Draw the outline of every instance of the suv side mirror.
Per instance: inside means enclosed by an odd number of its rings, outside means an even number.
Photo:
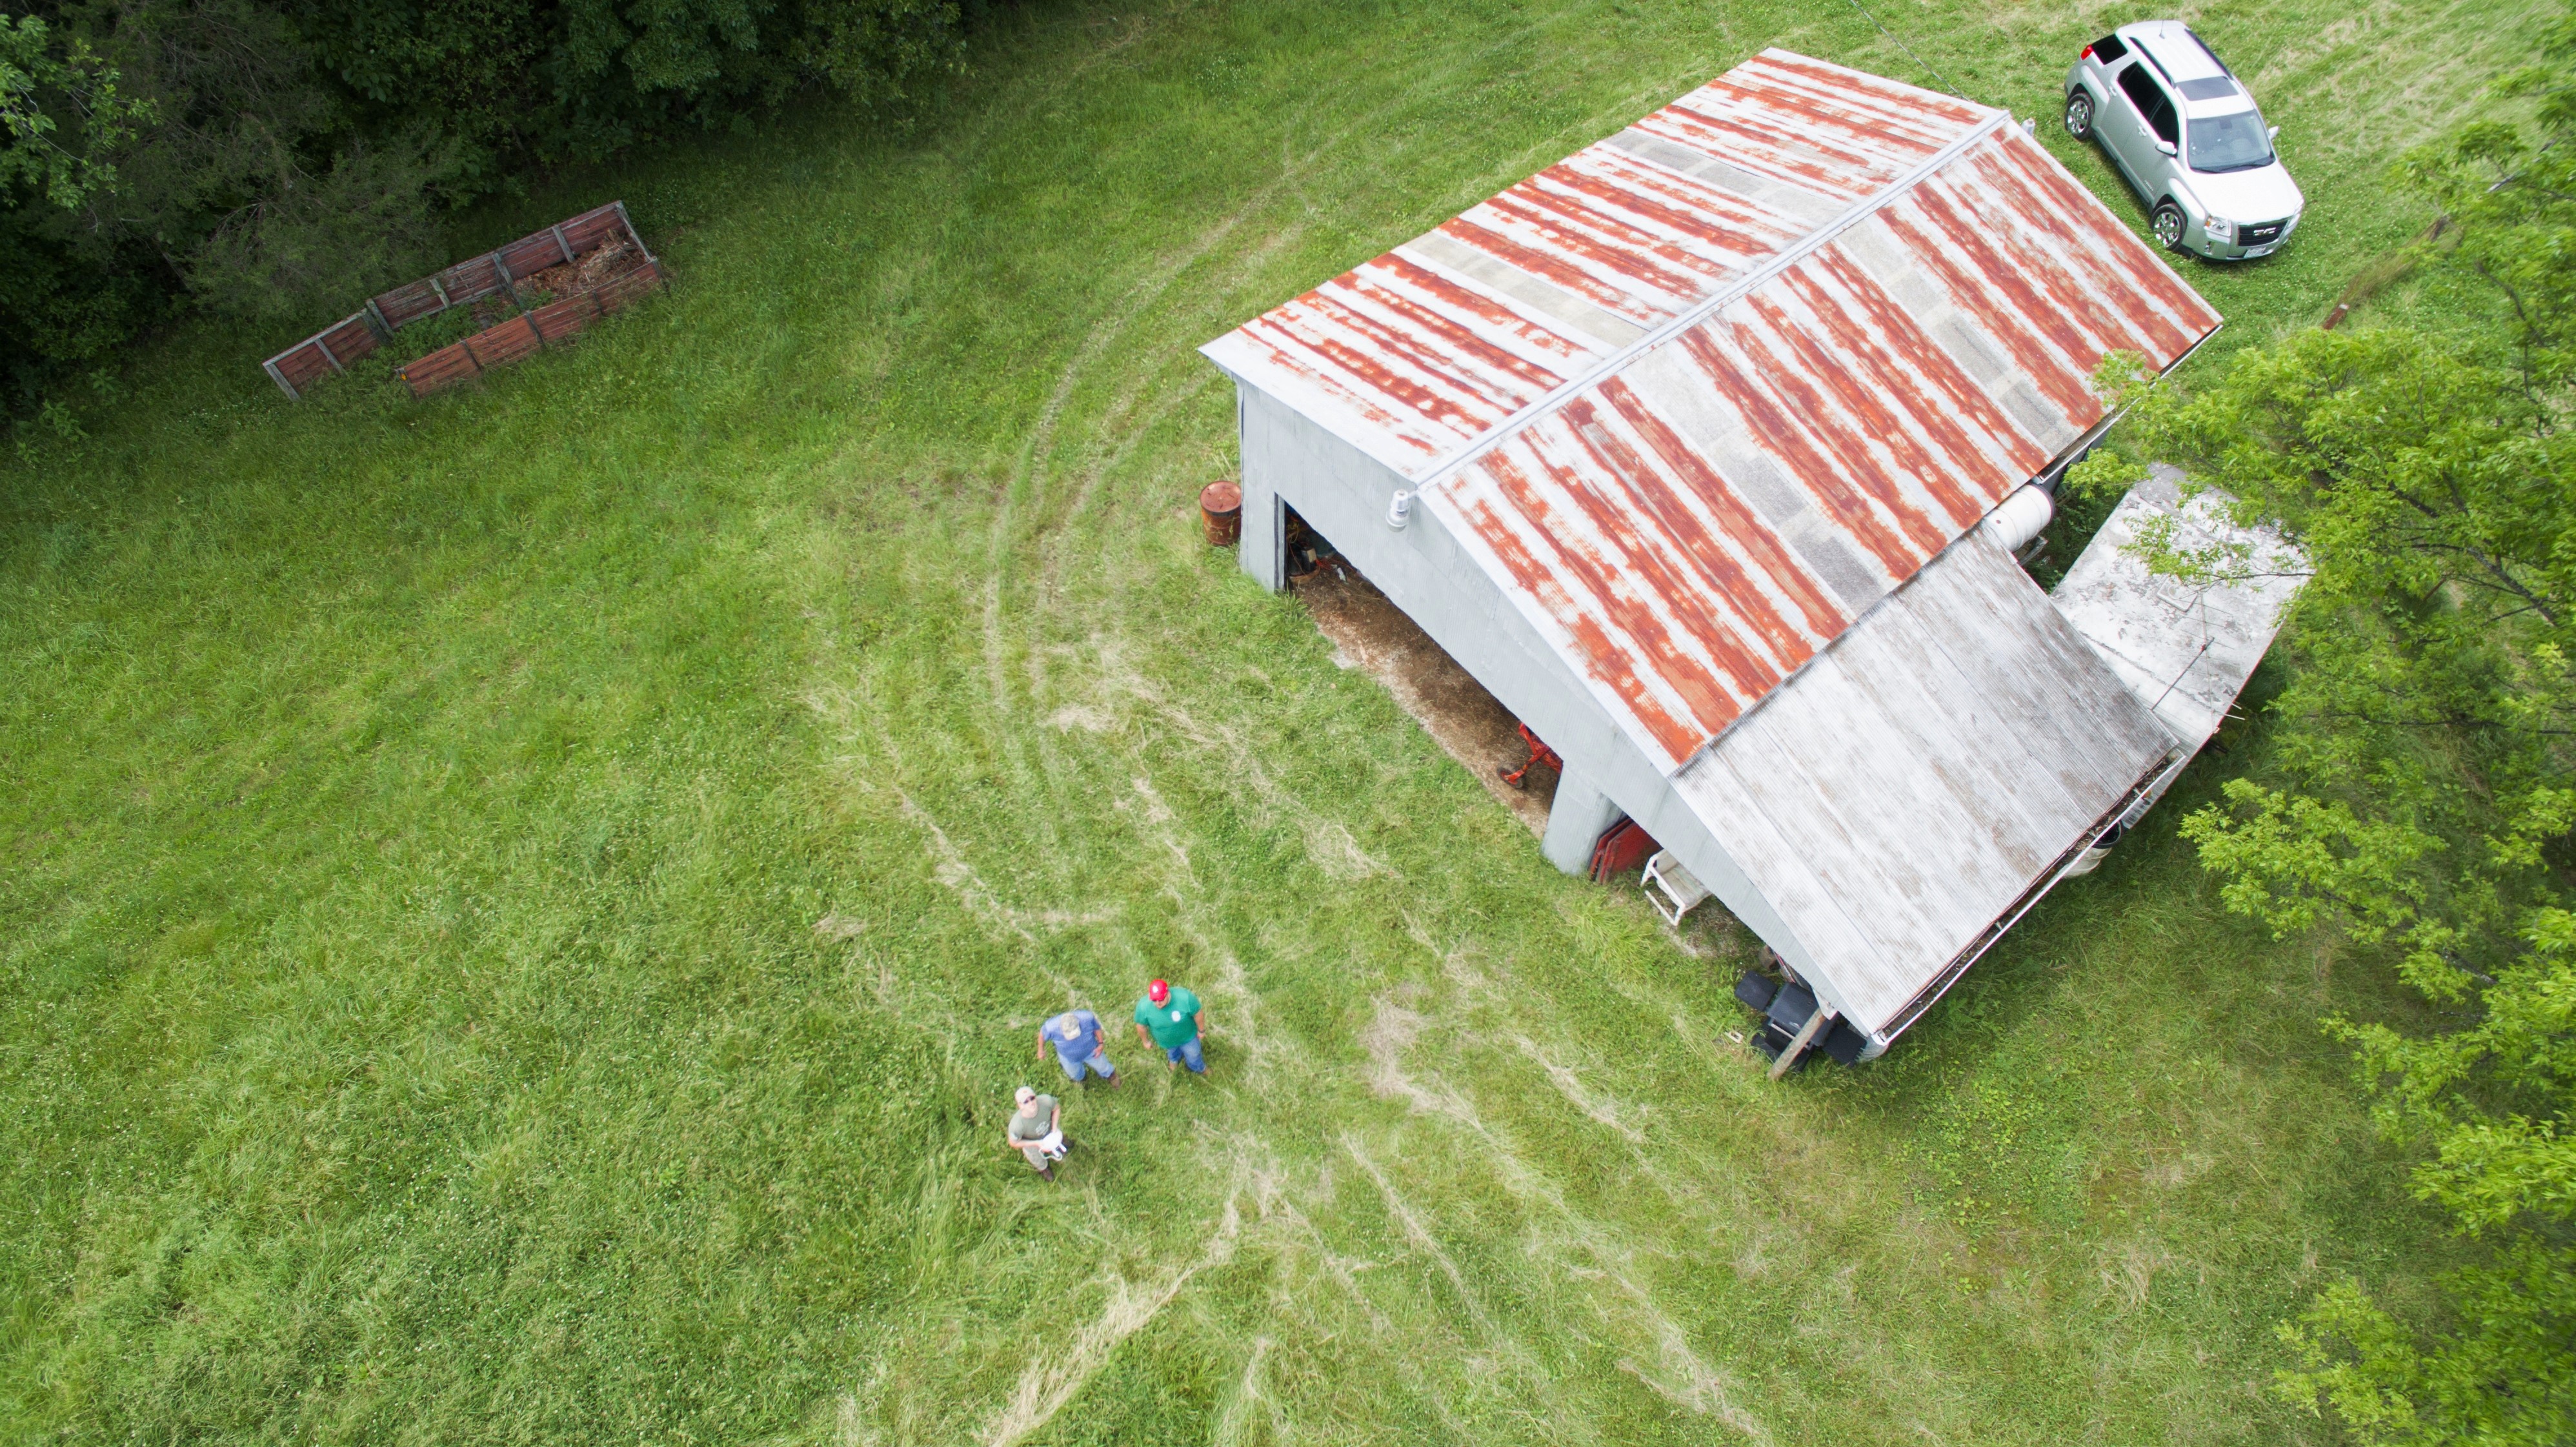
[[[2178,148],[2176,143],[2159,139],[2155,143],[2159,151],[2166,156],[2171,157],[2178,155]]]
[[[2281,129],[2277,124],[2268,128],[2267,139],[2276,140],[2279,134]]]

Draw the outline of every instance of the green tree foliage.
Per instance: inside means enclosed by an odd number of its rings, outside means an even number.
[[[105,156],[128,137],[134,122],[150,119],[151,107],[122,98],[118,88],[120,75],[77,39],[60,55],[50,43],[50,30],[41,18],[0,16],[0,132],[6,132],[6,146],[0,148],[0,185],[25,188],[46,203],[66,210],[77,209],[90,197],[115,190],[118,176]],[[69,147],[56,135],[62,127],[46,105],[48,94],[77,117],[78,134]]]
[[[827,88],[875,109],[903,105],[926,79],[958,66],[969,0],[74,0],[41,0],[27,16],[0,15],[0,350],[0,406],[24,407],[71,372],[98,366],[137,329],[191,305],[273,323],[338,313],[362,294],[438,263],[441,216],[456,204],[505,186],[524,168],[595,157],[683,129],[746,124],[803,89]]]
[[[75,219],[115,194],[122,181],[114,157],[155,114],[152,103],[125,94],[120,69],[106,62],[78,35],[60,43],[42,17],[0,15],[0,201],[9,208],[0,214],[0,384],[28,397],[35,381],[60,364],[96,360],[123,337],[139,309],[134,289],[82,273],[60,249],[29,244],[28,237],[74,229]]]
[[[2388,953],[2443,1027],[2409,1034],[2382,1022],[2338,1020],[2385,1133],[2424,1149],[2413,1185],[2471,1245],[2441,1320],[2404,1321],[2355,1281],[2336,1286],[2282,1332],[2298,1362],[2280,1388],[2375,1443],[2537,1444],[2576,1441],[2576,881],[2576,671],[2576,293],[2576,10],[2550,33],[2546,66],[2507,83],[2538,98],[2538,143],[2509,126],[2483,125],[2407,161],[2409,181],[2451,220],[2421,260],[2442,326],[2311,333],[2241,358],[2220,381],[2184,398],[2113,369],[2105,378],[2135,403],[2133,442],[2233,494],[2245,521],[2272,521],[2298,542],[2312,569],[2285,636],[2298,665],[2276,706],[2279,779],[2230,781],[2225,801],[2184,824],[2233,907],[2287,934],[2324,928]],[[2218,579],[2252,566],[2244,552],[2184,550],[2145,539],[2154,567]],[[2125,487],[2135,466],[2107,456],[2078,468],[2078,487]]]

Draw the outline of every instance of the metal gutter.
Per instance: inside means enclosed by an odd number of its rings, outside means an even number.
[[[1894,1017],[1877,1039],[1882,1049],[1920,1019],[1962,975],[2048,894],[2107,832],[2132,826],[2161,795],[2173,778],[2197,756],[2177,747],[2147,771],[2095,825],[2082,833],[2072,847],[2004,914],[1999,916]]]

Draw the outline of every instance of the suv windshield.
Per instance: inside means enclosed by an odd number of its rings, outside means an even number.
[[[2190,168],[2203,172],[2227,172],[2267,165],[2274,159],[2265,125],[2257,112],[2249,111],[2211,118],[2194,118],[2188,122]]]

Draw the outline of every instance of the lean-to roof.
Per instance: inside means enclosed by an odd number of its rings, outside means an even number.
[[[2309,570],[2305,557],[2271,529],[2240,526],[2228,516],[2229,496],[2214,490],[2183,498],[2180,472],[2159,466],[2156,475],[2134,486],[2065,575],[2053,595],[2055,606],[2128,688],[2188,749],[2197,750],[2215,733],[2263,657]],[[2128,549],[2160,520],[2165,544],[2189,553],[2235,554],[2225,564],[2231,580],[2192,582],[2155,574]]]
[[[2005,918],[2178,752],[2177,740],[1982,527],[1962,536],[1673,778],[1673,786],[1790,929],[1858,1029],[1892,1035],[1909,1023]]]

